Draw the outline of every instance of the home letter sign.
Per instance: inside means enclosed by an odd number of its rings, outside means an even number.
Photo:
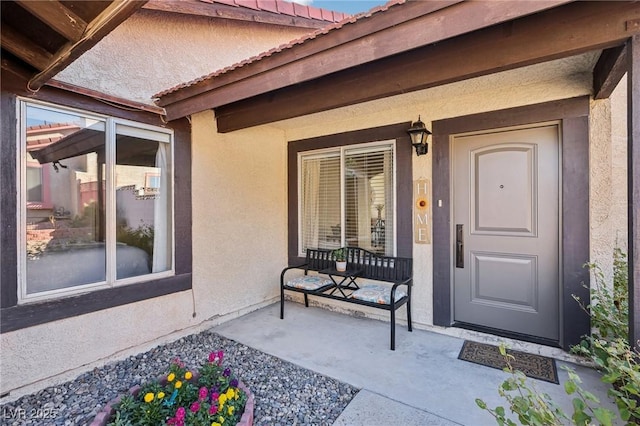
[[[427,244],[431,243],[431,215],[430,210],[431,192],[430,181],[427,179],[419,179],[414,182],[414,241],[418,244]]]

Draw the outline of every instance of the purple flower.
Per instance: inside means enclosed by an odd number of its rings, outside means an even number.
[[[184,419],[186,414],[186,411],[184,407],[179,407],[176,411],[176,413],[175,418],[180,421]]]
[[[230,382],[230,386],[233,387],[238,387],[238,380],[234,378]]]
[[[199,401],[198,403],[197,401],[193,403],[190,408],[191,412],[195,413],[199,411],[200,407]]]
[[[201,387],[199,390],[199,400],[205,400],[208,395],[208,389],[205,387]]]
[[[223,376],[227,377],[229,376],[231,372],[229,368],[225,368],[224,373],[223,371]]]

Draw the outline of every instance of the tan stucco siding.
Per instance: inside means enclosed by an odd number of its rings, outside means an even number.
[[[224,314],[274,298],[278,291],[279,274],[286,261],[286,148],[283,131],[266,127],[250,129],[229,134],[217,134],[213,112],[207,111],[193,116],[192,153],[193,169],[192,176],[193,220],[193,281],[199,310],[206,315]]]
[[[590,133],[590,229],[591,261],[597,263],[606,277],[611,277],[613,270],[612,253],[615,248],[620,248],[626,252],[628,235],[627,210],[627,85],[625,76],[614,91],[610,98],[591,102]]]
[[[191,318],[192,306],[191,292],[182,292],[171,295],[53,322],[8,333],[3,333],[0,337],[0,345],[2,349],[2,394],[27,385],[61,375],[54,381],[65,381],[65,373],[71,373],[67,379],[75,377],[74,370],[81,368],[89,369],[92,363],[100,363],[119,353],[122,357],[132,348],[157,346],[155,340],[199,322]],[[138,353],[141,349],[137,349],[132,353]]]
[[[164,90],[195,79],[276,47],[309,32],[305,29],[185,15],[146,10],[140,10],[67,68],[57,75],[56,79],[116,96],[151,104],[151,96]]]

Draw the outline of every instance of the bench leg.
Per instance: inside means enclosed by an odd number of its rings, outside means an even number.
[[[391,330],[391,337],[390,348],[391,350],[395,350],[395,310],[393,306],[390,311],[391,313],[391,318],[390,322]]]
[[[305,307],[309,307],[308,298],[308,296],[305,292],[304,295]]]
[[[412,332],[412,326],[411,311],[411,307],[410,300],[408,300],[406,305],[407,313],[408,331]]]
[[[283,319],[284,317],[284,289],[281,285],[281,291],[280,312],[280,319]]]

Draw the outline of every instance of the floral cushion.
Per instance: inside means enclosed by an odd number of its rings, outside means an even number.
[[[352,293],[349,297],[364,301],[382,304],[390,304],[391,291],[391,287],[383,285],[378,285],[370,284],[362,287],[358,290]],[[397,287],[395,294],[395,301],[399,300],[407,295],[406,290]]]
[[[315,290],[329,285],[333,285],[333,282],[328,278],[323,276],[315,275],[304,275],[292,279],[288,281],[285,285],[291,287],[307,290]]]

